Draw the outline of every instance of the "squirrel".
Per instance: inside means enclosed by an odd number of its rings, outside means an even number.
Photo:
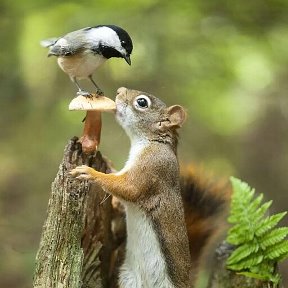
[[[124,288],[156,287],[161,288],[185,288],[194,286],[197,270],[205,249],[222,230],[223,214],[229,201],[229,189],[223,184],[212,185],[208,182],[192,167],[187,168],[181,175],[177,155],[178,134],[176,130],[182,126],[186,118],[186,113],[183,107],[179,105],[175,105],[168,107],[158,98],[147,93],[122,87],[118,89],[116,99],[116,119],[130,138],[131,146],[128,159],[123,169],[116,173],[106,174],[97,171],[85,165],[79,166],[70,171],[71,175],[79,179],[92,180],[96,182],[107,192],[118,198],[125,208],[126,216],[127,235],[126,250],[123,263],[119,271],[119,287]],[[217,193],[220,189],[224,193]]]

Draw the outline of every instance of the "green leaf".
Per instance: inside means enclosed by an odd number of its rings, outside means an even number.
[[[235,264],[245,258],[251,254],[256,252],[259,250],[259,246],[258,243],[248,243],[243,245],[242,245],[235,250],[233,252],[229,257],[227,260],[227,264],[230,265]]]
[[[288,240],[284,240],[277,244],[270,247],[267,250],[265,254],[265,258],[272,260],[278,261],[283,260],[288,253]]]
[[[263,194],[261,194],[257,197],[256,198],[256,199],[250,203],[248,207],[248,211],[247,212],[251,213],[255,213],[256,209],[260,206],[261,203],[263,198]]]
[[[236,263],[228,265],[227,266],[229,269],[237,271],[241,271],[250,267],[255,266],[259,264],[263,261],[264,257],[263,255],[258,253],[259,254],[253,254],[246,258]]]
[[[268,274],[264,273],[259,274],[250,272],[239,272],[237,274],[252,278],[258,279],[264,281],[268,281],[273,283],[277,285],[281,279],[279,274],[275,274],[275,275],[267,273]]]
[[[232,233],[231,235],[227,236],[227,242],[233,245],[239,245],[245,243],[247,240],[245,235],[235,234]]]
[[[274,260],[278,263],[282,261],[287,260],[288,256],[288,252],[286,252],[284,253],[277,258],[275,259]]]
[[[253,215],[254,221],[255,224],[259,222],[257,221],[261,221],[260,220],[265,214],[272,204],[273,201],[272,200],[270,201],[265,203],[259,208],[257,210]]]
[[[242,224],[241,222],[241,224],[237,224],[234,226],[228,231],[227,242],[234,245],[239,245],[246,242],[253,240],[254,237],[253,230],[251,234],[251,230],[249,229],[249,225],[246,225],[246,223]]]
[[[260,247],[264,250],[268,247],[274,245],[279,242],[283,240],[288,234],[288,227],[280,227],[282,228],[278,228],[271,231],[266,234],[264,234],[263,238],[260,239]]]
[[[263,275],[265,274],[269,274],[272,275],[275,271],[275,262],[268,261],[266,260],[267,261],[262,261],[262,262],[255,266],[250,267],[249,270],[250,272]]]
[[[264,221],[260,222],[256,227],[255,233],[257,237],[261,236],[268,231],[275,227],[280,221],[287,213],[288,212],[284,212],[269,216],[271,217],[266,217]]]
[[[238,272],[237,274],[246,276],[247,277],[253,278],[265,281],[269,281],[271,277],[271,275],[269,274],[258,274],[250,272]]]
[[[249,203],[252,198],[253,198],[255,190],[250,188],[250,186],[246,183],[236,178],[232,177],[230,178],[232,185],[233,191],[232,202],[232,207],[234,201],[236,205],[236,207],[239,203],[240,205],[246,202]],[[242,198],[242,203],[237,200],[236,202],[235,199],[236,198]]]
[[[275,264],[279,261],[283,260],[288,257],[288,241],[283,239],[288,235],[288,227],[275,228],[279,221],[285,216],[287,212],[280,213],[267,217],[265,215],[272,204],[271,200],[261,205],[263,198],[263,193],[254,198],[255,190],[251,188],[244,182],[232,177],[231,180],[233,188],[233,192],[231,200],[231,207],[228,222],[235,225],[229,229],[226,241],[236,246],[235,250],[226,261],[227,268],[236,271],[245,276],[270,281],[278,284],[280,277],[275,270]]]

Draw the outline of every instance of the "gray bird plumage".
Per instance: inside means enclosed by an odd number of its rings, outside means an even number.
[[[88,27],[68,33],[62,37],[56,38],[51,38],[41,41],[40,44],[44,47],[49,48],[48,56],[56,56],[58,59],[58,64],[63,71],[69,75],[71,79],[78,87],[78,94],[85,95],[91,94],[82,90],[76,79],[89,78],[95,86],[98,94],[103,93],[92,79],[92,75],[96,69],[108,59],[115,57],[124,59],[130,66],[131,62],[130,58],[133,48],[132,41],[128,33],[123,29],[114,25],[101,25],[93,27]]]

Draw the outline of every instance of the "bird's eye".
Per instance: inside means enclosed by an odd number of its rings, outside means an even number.
[[[143,110],[150,107],[151,103],[151,101],[149,97],[145,95],[141,95],[137,97],[136,98],[134,102],[134,104],[135,108],[139,110]]]

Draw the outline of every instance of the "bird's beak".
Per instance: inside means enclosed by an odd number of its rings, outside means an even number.
[[[131,65],[131,62],[130,55],[123,55],[123,57],[128,64]]]

